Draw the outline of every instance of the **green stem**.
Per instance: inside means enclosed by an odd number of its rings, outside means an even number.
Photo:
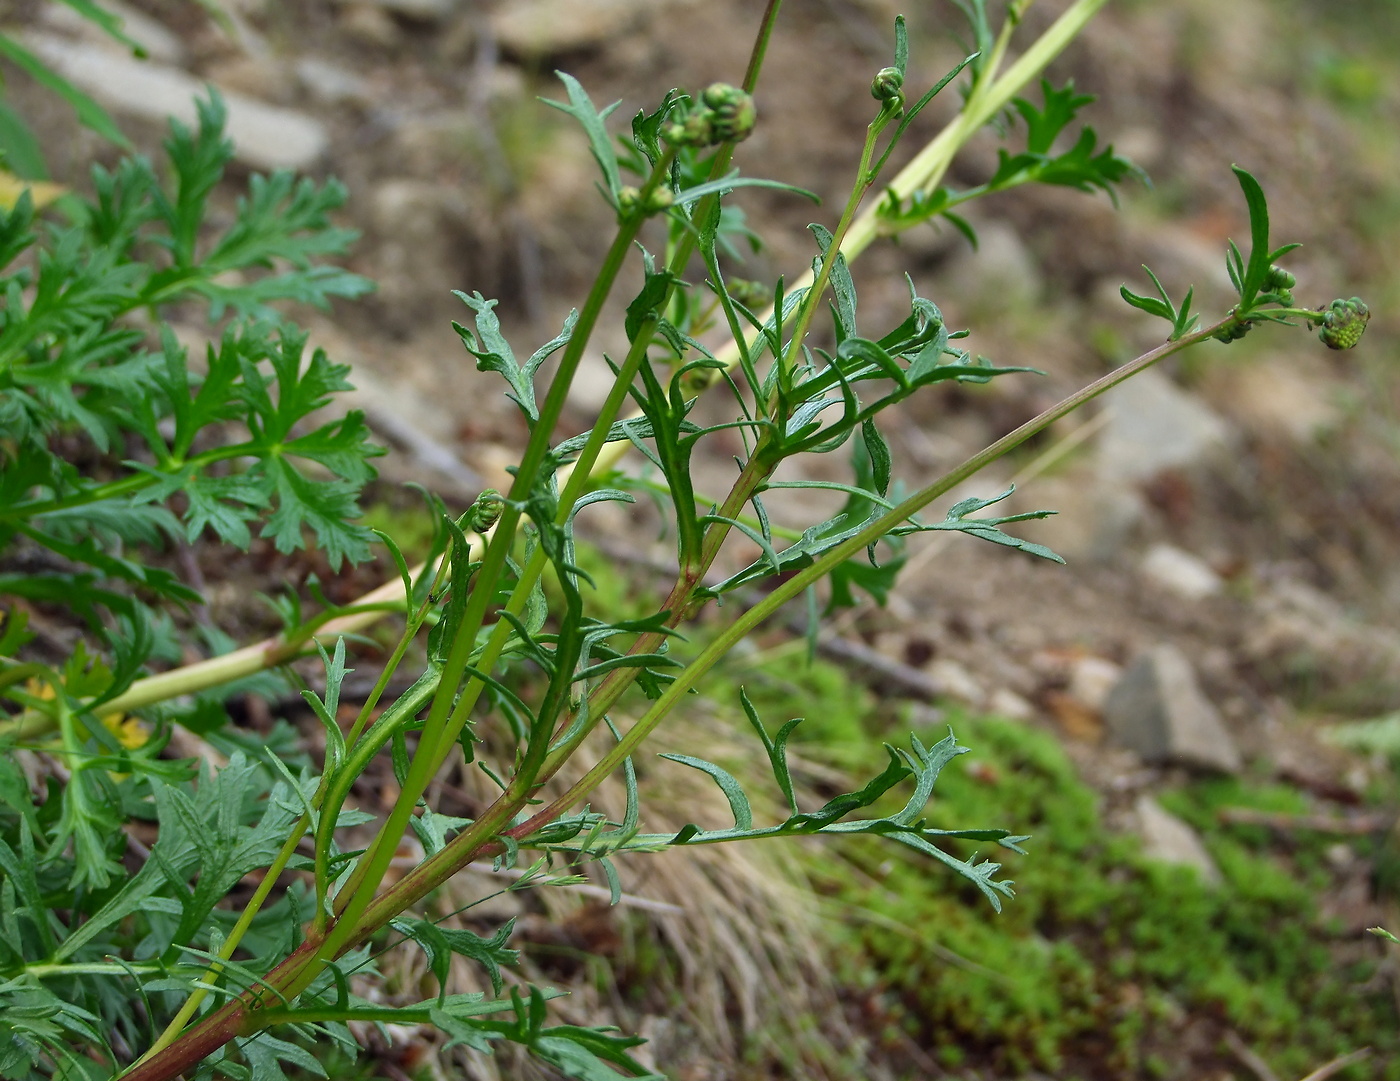
[[[128,963],[120,964],[108,962],[86,962],[82,963],[38,963],[24,966],[22,973],[39,979],[72,976],[95,975],[108,975],[118,977],[126,977],[136,974],[153,974],[165,972],[167,967],[161,963]]]
[[[867,548],[933,501],[1042,430],[1089,401],[1168,356],[1206,340],[1231,321],[1229,317],[1205,329],[1164,344],[1113,371],[1055,405],[971,457],[895,507],[805,569],[782,583],[770,594],[727,627],[676,678],[642,718],[574,785],[518,828],[523,836],[558,817],[618,768],[711,667],[749,633],[787,602],[827,575],[847,559]]]
[[[572,380],[603,308],[645,218],[639,213],[623,220],[590,291],[539,412],[502,513],[495,528],[444,666],[443,677],[432,702],[409,771],[396,803],[343,891],[349,898],[338,921],[328,933],[309,969],[314,972],[325,958],[334,957],[352,933],[356,921],[370,904],[417,803],[435,772],[443,750],[455,742],[469,715],[453,703],[494,597],[494,588],[503,573],[522,514],[521,506],[529,496],[550,451],[551,436],[564,407]],[[668,153],[657,163],[640,193],[639,206],[666,179],[672,158]],[[504,823],[489,813],[474,826],[490,827],[493,835]],[[524,779],[519,787],[530,790],[530,779]]]

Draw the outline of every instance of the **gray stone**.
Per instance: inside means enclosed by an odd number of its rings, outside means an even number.
[[[1099,563],[1115,561],[1132,543],[1145,514],[1145,502],[1134,486],[1119,480],[1099,477],[1085,463],[1073,466],[1060,475],[1037,479],[1035,485],[1015,494],[1014,512],[1048,508],[1057,511],[1054,516],[1043,521],[1026,522],[1019,530],[1020,535],[1048,546],[1072,564],[1087,562]]]
[[[326,104],[367,104],[373,101],[373,92],[368,81],[360,75],[330,60],[314,55],[300,57],[295,63],[295,73],[302,88],[315,99]]]
[[[205,84],[181,71],[131,58],[107,49],[33,31],[23,35],[24,44],[62,76],[113,109],[149,120],[162,121],[171,116],[192,125],[196,120],[195,99],[207,95]],[[227,135],[234,141],[236,158],[253,168],[267,170],[279,168],[302,170],[314,164],[329,146],[329,135],[322,123],[303,113],[271,105],[232,91],[222,95],[228,112]]]
[[[1149,369],[1109,392],[1103,399],[1111,415],[1097,447],[1098,470],[1102,478],[1132,482],[1147,481],[1167,469],[1191,469],[1204,465],[1227,450],[1231,435],[1228,424],[1199,400],[1175,386],[1165,375]]]
[[[1151,796],[1143,794],[1137,800],[1134,806],[1143,843],[1142,855],[1173,865],[1195,868],[1204,883],[1218,887],[1223,881],[1220,871],[1196,832],[1185,822],[1165,810]]]
[[[650,10],[660,6],[659,0],[641,4],[634,0],[514,0],[499,8],[491,17],[491,30],[502,48],[510,54],[525,58],[538,59],[595,48],[616,37],[631,32]]]
[[[951,698],[978,708],[982,707],[986,700],[987,692],[980,682],[968,669],[958,662],[949,658],[938,658],[924,669],[936,688],[940,696]]]
[[[1208,771],[1236,774],[1242,767],[1241,755],[1214,705],[1202,694],[1188,658],[1174,645],[1163,644],[1136,658],[1110,693],[1103,709],[1110,737],[1115,743],[1135,752],[1148,764],[1176,764]]]

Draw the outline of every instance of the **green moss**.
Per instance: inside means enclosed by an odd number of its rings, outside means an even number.
[[[1236,781],[1202,781],[1168,801],[1201,829],[1226,881],[1213,890],[1188,871],[1143,860],[1131,839],[1111,835],[1102,824],[1095,794],[1082,784],[1053,737],[1013,723],[976,719],[955,724],[961,741],[974,749],[944,770],[933,805],[936,826],[1003,825],[1035,835],[1028,856],[1004,855],[1019,896],[997,917],[965,882],[926,861],[866,845],[844,847],[845,863],[811,868],[841,918],[833,921],[833,953],[853,985],[876,980],[893,1002],[897,1022],[939,1053],[950,1045],[1003,1071],[1052,1070],[1063,1076],[1113,1069],[1115,1076],[1166,1077],[1180,1057],[1175,1045],[1185,1013],[1236,1031],[1283,1075],[1302,1075],[1333,1056],[1369,1043],[1384,1061],[1400,1052],[1391,1002],[1357,991],[1359,973],[1335,967],[1317,916],[1316,896],[1325,885],[1312,871],[1216,825],[1215,807],[1240,804],[1291,813],[1302,809],[1301,797],[1287,788]],[[1372,1066],[1351,1075],[1374,1076]]]

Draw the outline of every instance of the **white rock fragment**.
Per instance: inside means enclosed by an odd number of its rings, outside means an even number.
[[[1145,554],[1141,566],[1142,575],[1152,583],[1189,601],[1197,601],[1220,594],[1223,588],[1223,581],[1208,564],[1193,554],[1169,544],[1155,544]]]
[[[1071,665],[1066,691],[1073,699],[1095,713],[1101,714],[1110,693],[1122,675],[1122,667],[1104,658],[1092,655],[1075,658]]]
[[[1221,872],[1196,832],[1187,823],[1163,809],[1151,796],[1143,795],[1136,800],[1135,809],[1143,842],[1143,855],[1169,864],[1194,868],[1207,885],[1218,887],[1223,883]]]
[[[986,691],[980,682],[959,662],[946,658],[940,658],[928,665],[925,670],[941,695],[949,697],[975,707],[981,707],[986,700]]]
[[[171,116],[193,125],[196,121],[195,99],[207,95],[206,85],[183,72],[49,34],[31,32],[23,35],[23,43],[58,73],[111,108],[143,119],[161,121]],[[230,91],[222,94],[228,112],[227,133],[234,143],[238,160],[260,171],[281,168],[304,170],[315,164],[329,147],[329,133],[319,121],[300,112],[271,105]]]
[[[314,55],[305,55],[296,60],[294,70],[299,83],[308,94],[318,101],[328,104],[352,103],[363,104],[370,102],[373,97],[369,82],[358,74],[330,60]]]
[[[619,35],[629,33],[651,10],[661,6],[660,2],[640,3],[635,0],[514,0],[499,7],[491,19],[491,29],[502,49],[513,55],[528,58],[542,58],[594,48]]]
[[[1007,688],[1000,688],[991,695],[986,705],[987,712],[1012,720],[1021,721],[1031,721],[1037,713],[1033,704],[1022,696]]]

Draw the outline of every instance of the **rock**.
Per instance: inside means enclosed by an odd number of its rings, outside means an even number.
[[[348,3],[340,17],[340,28],[351,38],[362,45],[383,49],[392,49],[400,44],[403,36],[399,27],[387,12],[376,3]]]
[[[1339,427],[1343,419],[1336,389],[1329,379],[1325,367],[1305,368],[1294,358],[1271,356],[1264,362],[1223,369],[1213,375],[1212,390],[1216,401],[1226,403],[1229,413],[1245,428],[1264,436],[1283,437],[1301,445],[1311,443],[1319,436]]]
[[[1076,659],[1071,663],[1067,693],[1090,710],[1101,713],[1113,688],[1121,677],[1122,667],[1104,658],[1088,654]]]
[[[937,688],[939,694],[976,707],[981,707],[986,699],[986,691],[977,679],[962,665],[955,660],[943,658],[934,661],[924,669]]]
[[[1096,449],[1100,477],[1137,483],[1151,479],[1166,469],[1193,469],[1224,453],[1230,441],[1230,428],[1226,422],[1193,396],[1177,388],[1165,375],[1149,369],[1104,395],[1111,416]]]
[[[649,10],[662,6],[655,0],[647,4],[639,4],[634,0],[516,0],[497,9],[491,19],[491,29],[502,49],[512,55],[528,59],[541,59],[595,48],[616,37],[630,33]]]
[[[427,305],[438,303],[437,297],[425,297],[420,282],[429,280],[440,283],[441,292],[467,284],[463,256],[471,241],[469,209],[461,192],[452,186],[409,178],[395,178],[384,181],[372,192],[370,220],[372,227],[374,277],[381,283],[377,297],[396,320],[404,321],[406,329],[429,311]]]
[[[360,75],[330,60],[313,55],[297,58],[294,68],[297,79],[303,90],[318,101],[327,104],[368,104],[373,101],[373,94],[369,82]]]
[[[31,32],[22,35],[24,44],[61,75],[112,108],[147,120],[162,121],[171,116],[191,125],[196,122],[195,98],[207,95],[205,84],[179,70],[137,60],[111,51],[49,35]],[[303,113],[271,105],[231,91],[222,95],[228,112],[227,134],[234,141],[237,159],[256,169],[307,169],[323,155],[329,144],[329,135],[322,123]]]
[[[1223,588],[1223,581],[1205,562],[1189,552],[1168,544],[1158,544],[1151,547],[1142,560],[1141,569],[1143,576],[1152,583],[1187,600],[1196,601],[1219,594]]]
[[[1112,741],[1133,751],[1149,764],[1177,764],[1203,770],[1235,774],[1243,767],[1240,752],[1224,726],[1220,714],[1199,689],[1192,666],[1180,649],[1165,643],[1138,657],[1119,680],[1105,702],[1104,715]]]
[[[1034,718],[1036,714],[1035,706],[1022,696],[1007,688],[1000,688],[991,695],[986,704],[986,711],[1011,720],[1028,721]]]
[[[224,95],[237,94],[265,102],[287,103],[295,100],[296,83],[295,74],[280,57],[271,54],[261,55],[254,53],[242,52],[213,62],[203,69],[204,80],[218,86]]]
[[[1174,865],[1194,868],[1207,885],[1218,887],[1223,883],[1222,875],[1197,833],[1185,822],[1165,810],[1150,796],[1144,794],[1138,797],[1135,808],[1143,844],[1142,854],[1150,858]]]
[[[1015,496],[1014,510],[1051,509],[1057,513],[1042,521],[1030,521],[1017,528],[1018,534],[1049,547],[1071,564],[1112,562],[1130,545],[1145,513],[1146,502],[1133,486],[1118,478],[1103,478],[1082,467],[1075,467],[1060,475],[1037,479],[1034,486]]]

